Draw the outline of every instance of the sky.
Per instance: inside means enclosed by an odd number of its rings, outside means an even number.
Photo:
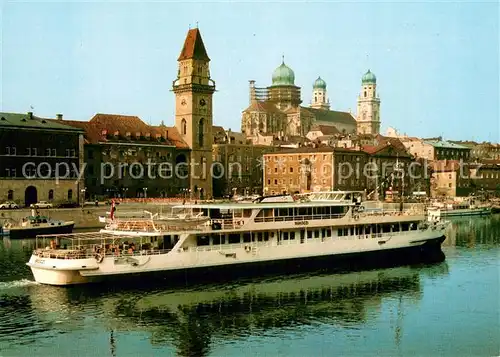
[[[89,120],[97,113],[137,115],[147,123],[173,125],[175,107],[172,83],[177,74],[177,59],[189,28],[198,25],[209,56],[211,73],[217,87],[214,97],[214,124],[240,131],[241,113],[249,104],[248,80],[255,80],[260,87],[271,85],[272,72],[281,62],[282,56],[295,73],[295,84],[302,88],[303,105],[310,105],[313,81],[319,76],[325,80],[333,110],[356,112],[356,102],[361,86],[361,76],[369,69],[376,74],[381,103],[382,133],[390,126],[407,135],[423,137],[441,136],[453,140],[500,141],[499,84],[499,6],[497,2],[338,2],[141,2],[13,2],[0,0],[0,112],[33,112],[38,116],[53,117],[58,113],[71,120]]]

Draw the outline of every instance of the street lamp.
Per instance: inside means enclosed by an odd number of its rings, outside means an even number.
[[[82,197],[83,195],[81,202],[82,210],[84,205],[85,199],[85,193],[87,188],[85,186],[82,190],[81,188]]]

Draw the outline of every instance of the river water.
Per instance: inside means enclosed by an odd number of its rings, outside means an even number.
[[[155,287],[127,288],[86,286],[69,288],[45,286],[34,283],[26,264],[34,244],[34,240],[0,241],[0,356],[279,356],[329,356],[333,355],[356,356],[496,356],[500,354],[500,216],[453,219],[443,246],[447,261],[438,264],[401,267],[340,274],[283,276],[229,284],[201,285],[172,289]]]

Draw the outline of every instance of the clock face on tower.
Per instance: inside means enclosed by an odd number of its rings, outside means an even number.
[[[199,102],[200,106],[202,106],[202,107],[206,105],[206,103],[205,99],[201,98]]]
[[[181,105],[185,106],[187,103],[186,99],[183,97],[181,99]]]

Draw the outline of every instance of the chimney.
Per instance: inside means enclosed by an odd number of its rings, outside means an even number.
[[[64,120],[63,119],[63,114],[56,114],[56,119],[60,121]]]
[[[33,119],[33,112],[28,112],[27,115],[28,113],[28,118],[31,119]]]

